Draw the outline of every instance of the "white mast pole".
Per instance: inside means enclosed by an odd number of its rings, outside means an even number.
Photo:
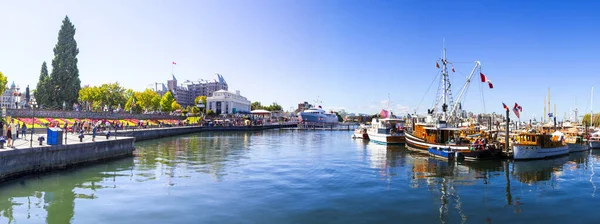
[[[442,105],[442,109],[443,113],[442,116],[442,120],[447,120],[447,89],[448,91],[447,84],[447,75],[446,58],[445,39],[442,41],[444,42],[443,45],[442,64],[443,84],[443,88]],[[443,108],[446,107],[446,109]]]
[[[593,111],[593,96],[594,86],[592,86],[591,93],[591,100],[590,104],[592,105],[590,105],[591,113],[590,122],[590,126],[593,127],[593,120],[594,116]]]

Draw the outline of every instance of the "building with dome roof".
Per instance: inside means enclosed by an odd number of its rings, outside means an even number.
[[[21,108],[22,106],[20,102],[22,97],[21,98],[21,94],[19,86],[15,85],[14,80],[10,86],[11,87],[7,87],[2,95],[0,104],[2,108],[12,109]]]

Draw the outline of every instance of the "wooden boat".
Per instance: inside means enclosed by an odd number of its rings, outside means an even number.
[[[440,92],[439,96],[435,101],[433,109],[427,109],[427,117],[423,118],[416,117],[412,117],[411,128],[406,134],[406,139],[407,145],[411,147],[429,151],[432,148],[436,154],[435,149],[446,149],[457,152],[467,152],[470,158],[481,158],[495,153],[491,152],[481,152],[488,149],[483,146],[479,151],[471,150],[472,140],[467,136],[475,134],[481,134],[478,127],[474,125],[470,125],[462,126],[462,121],[466,118],[462,113],[462,99],[474,75],[478,70],[481,77],[485,77],[480,69],[480,62],[475,60],[475,65],[459,94],[457,99],[453,103],[447,64],[453,64],[446,59],[446,51],[444,48],[442,57],[439,61],[441,64],[442,82],[440,82]],[[489,84],[491,89],[491,82]]]
[[[373,118],[371,125],[371,127],[367,129],[367,132],[369,140],[377,143],[386,144],[403,144],[406,142],[405,138],[404,127],[404,120],[395,118]]]
[[[502,157],[502,151],[501,146],[500,148],[498,144],[490,144],[486,143],[474,142],[471,146],[469,150],[460,150],[458,151],[462,157],[466,160],[479,160],[494,159]]]
[[[582,137],[584,136],[576,135],[570,135],[572,136],[568,136],[565,141],[568,147],[569,152],[575,152],[586,151],[590,149],[590,144],[588,144],[587,140]]]
[[[522,133],[517,136],[517,142],[513,146],[513,156],[515,160],[534,159],[540,159],[559,156],[567,155],[569,152],[568,148],[564,140],[564,136],[561,132],[556,132],[551,135],[542,133]]]

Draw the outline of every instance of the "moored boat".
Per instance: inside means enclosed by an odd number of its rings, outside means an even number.
[[[367,132],[367,127],[361,126],[359,128],[355,129],[352,137],[355,138],[369,140],[369,136]]]
[[[587,142],[582,136],[578,135],[573,135],[575,136],[568,136],[565,141],[568,147],[569,152],[576,152],[585,151],[590,149],[590,145]]]
[[[305,110],[299,114],[299,116],[302,122],[326,123],[332,124],[337,122],[338,120],[337,116],[335,114],[324,111],[321,106],[316,107],[318,108],[312,108]]]
[[[481,71],[480,62],[476,60],[474,66],[463,87],[460,91],[455,102],[451,91],[451,86],[448,71],[448,65],[454,65],[446,59],[446,51],[444,48],[442,58],[436,63],[436,67],[441,69],[441,81],[438,90],[438,96],[435,100],[433,108],[427,110],[427,117],[423,117],[413,116],[409,131],[406,134],[406,141],[408,146],[419,149],[428,151],[433,148],[435,154],[435,149],[446,149],[457,152],[467,152],[470,158],[475,158],[488,157],[483,155],[491,155],[496,153],[490,152],[479,152],[489,148],[483,147],[476,152],[472,152],[471,148],[472,138],[467,136],[477,134],[483,134],[475,123],[463,125],[469,119],[462,107],[462,102],[474,74],[479,73],[482,82],[486,82],[491,89],[493,85]],[[454,66],[452,70],[454,73]]]
[[[513,146],[513,156],[515,160],[536,159],[541,159],[545,158],[561,156],[566,155],[569,153],[568,147],[564,141],[564,136],[561,132],[556,132],[551,135],[539,133],[522,133],[517,136],[517,142]]]
[[[597,133],[592,134],[588,141],[591,149],[600,149],[600,133],[596,132]]]
[[[460,150],[458,151],[462,157],[466,160],[479,160],[494,159],[502,157],[502,151],[500,147],[499,146],[498,148],[496,144],[488,144],[485,142],[477,141],[472,144],[472,145],[469,150]]]
[[[460,158],[460,153],[447,147],[429,147],[428,150],[429,154],[438,157],[443,157],[441,158],[451,159]]]
[[[367,129],[367,132],[369,140],[375,142],[385,144],[401,144],[405,143],[404,123],[404,119],[390,118],[373,118],[370,128]]]

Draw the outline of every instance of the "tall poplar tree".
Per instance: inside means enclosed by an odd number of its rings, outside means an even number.
[[[51,86],[47,93],[52,93],[50,106],[56,108],[61,108],[64,102],[66,104],[66,108],[71,108],[72,104],[77,102],[79,90],[81,89],[79,75],[79,71],[77,65],[78,60],[77,55],[79,51],[74,37],[76,30],[67,15],[64,20],[58,35],[58,41],[54,49],[54,58],[52,61],[52,71],[50,78]]]
[[[48,73],[46,62],[44,61],[41,67],[40,76],[36,87],[34,96],[35,96],[37,104],[40,105],[49,105],[50,103],[50,99],[52,95],[47,90],[50,84],[50,79]]]

